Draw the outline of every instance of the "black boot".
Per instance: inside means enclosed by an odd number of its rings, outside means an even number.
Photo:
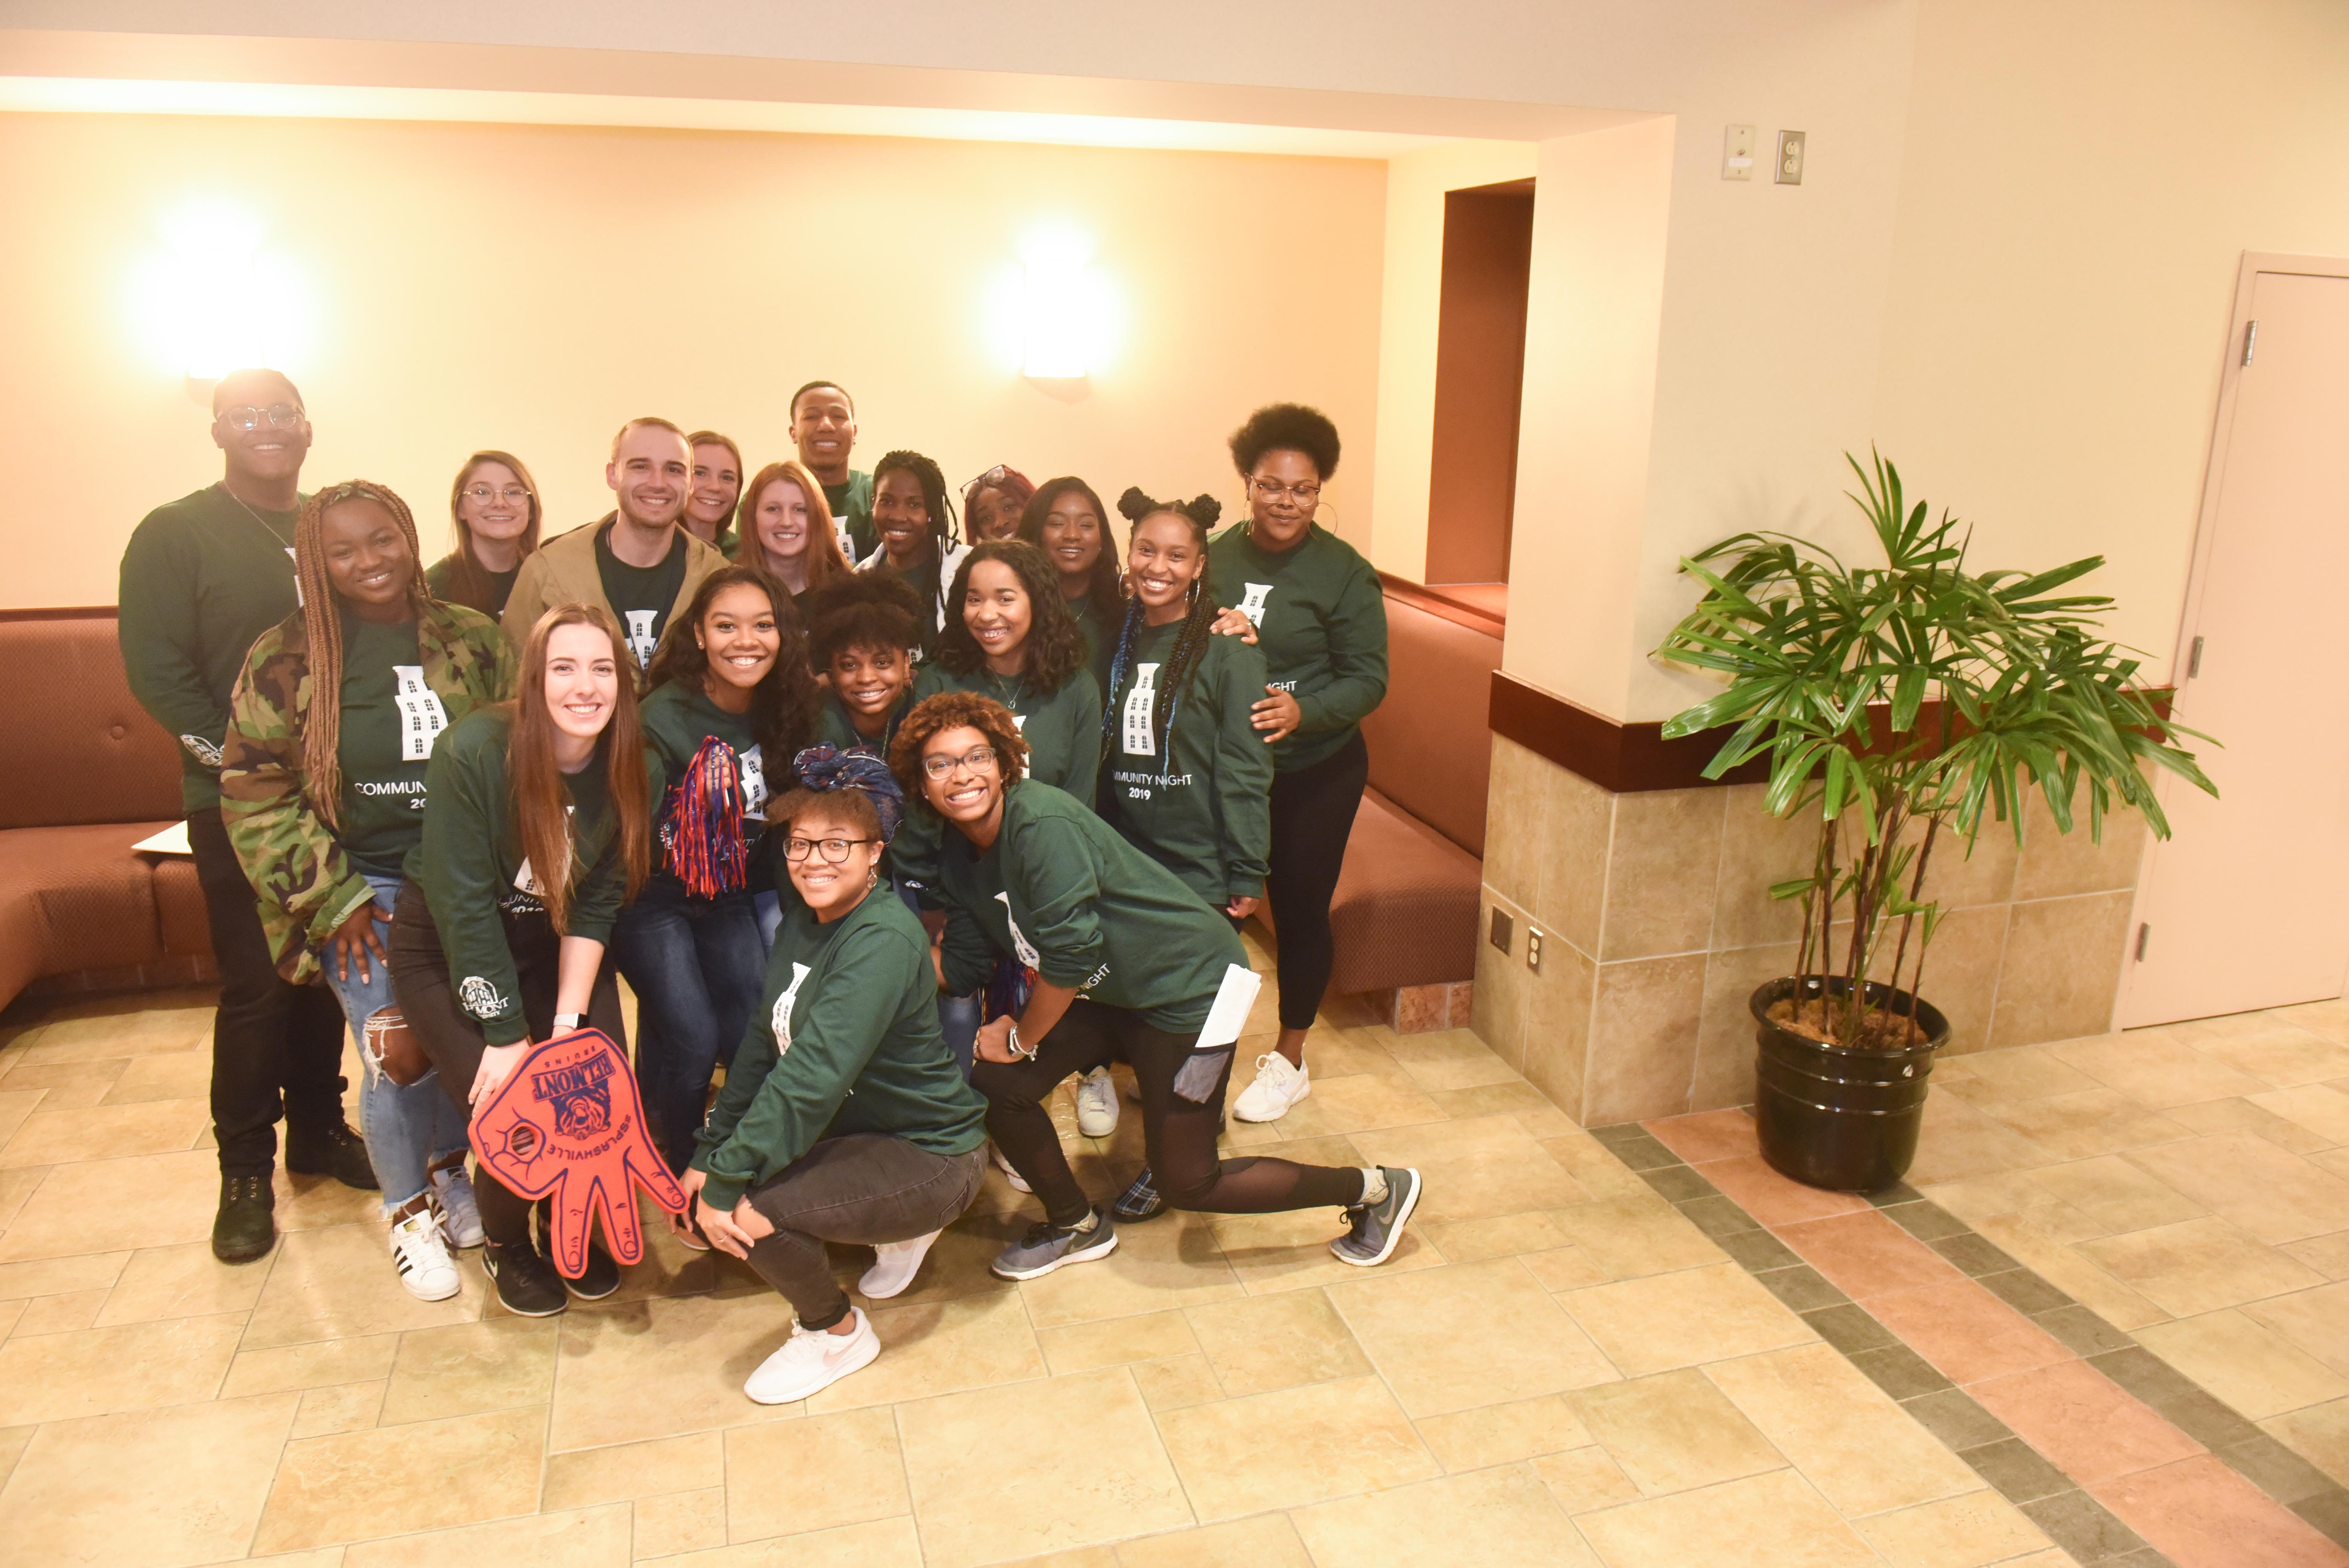
[[[271,1180],[268,1176],[223,1174],[219,1207],[212,1234],[212,1248],[217,1259],[226,1263],[245,1263],[265,1256],[274,1243],[274,1200]]]
[[[307,1175],[331,1175],[346,1186],[363,1191],[380,1190],[363,1139],[338,1116],[324,1130],[287,1130],[286,1166],[290,1172]]]

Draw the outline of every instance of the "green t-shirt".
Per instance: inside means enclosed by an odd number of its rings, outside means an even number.
[[[685,581],[688,547],[683,529],[675,529],[669,552],[661,562],[650,568],[635,567],[619,560],[610,548],[609,538],[616,521],[604,524],[595,534],[595,546],[601,583],[640,668],[648,665]]]
[[[769,795],[765,759],[749,713],[734,714],[719,707],[705,692],[674,681],[654,690],[641,705],[640,720],[645,738],[660,769],[663,789],[655,800],[656,811],[666,822],[667,790],[675,789],[705,740],[714,736],[732,752],[737,782],[742,798],[744,841],[749,853],[747,887],[759,892],[772,885],[772,876],[762,846],[766,827],[765,810]],[[668,844],[664,834],[657,875],[675,882],[677,879],[668,863]],[[779,779],[789,771],[786,758],[778,772]]]
[[[1141,628],[1110,715],[1107,772],[1101,795],[1104,815],[1120,831],[1209,903],[1219,908],[1235,897],[1260,895],[1268,869],[1272,750],[1251,727],[1252,704],[1265,692],[1266,666],[1261,652],[1237,637],[1208,635],[1165,727],[1158,726],[1156,700],[1183,623]]]
[[[1053,985],[1073,988],[1100,1004],[1140,1013],[1150,1025],[1171,1033],[1194,1033],[1205,1023],[1228,967],[1247,965],[1244,946],[1229,921],[1075,799],[1047,785],[1023,780],[1006,786],[999,836],[983,856],[957,829],[946,833],[938,888],[948,914],[943,957],[947,993],[965,995],[987,982],[998,953],[1015,956]]]
[[[120,561],[119,635],[129,686],[141,706],[180,741],[183,808],[191,813],[219,807],[218,771],[233,690],[254,642],[299,607],[291,545],[297,511],[254,511],[217,483],[152,511],[135,529]]]
[[[406,856],[421,838],[428,762],[437,736],[450,725],[445,707],[424,683],[415,621],[387,624],[363,620],[341,605],[343,669],[336,754],[340,775],[336,835],[354,871],[367,876],[398,877]]]
[[[1050,694],[1030,686],[1023,678],[1000,676],[985,668],[965,676],[933,664],[924,665],[912,691],[915,703],[943,692],[968,691],[993,698],[1009,709],[1030,751],[1027,776],[1061,789],[1090,808],[1093,802],[1101,747],[1099,689],[1089,671],[1079,670]],[[926,903],[934,903],[938,853],[945,830],[944,821],[924,805],[909,801],[906,817],[889,850],[894,875],[920,892]]]
[[[522,567],[519,559],[514,568],[502,572],[482,572],[481,577],[488,589],[487,603],[470,605],[493,617],[501,616]],[[426,583],[434,597],[452,603],[450,591],[460,558],[454,551],[426,569]]]
[[[702,1200],[723,1210],[807,1152],[823,1137],[863,1133],[892,1136],[944,1157],[965,1155],[984,1143],[986,1104],[967,1082],[941,1036],[927,934],[900,900],[881,889],[830,925],[819,922],[803,904],[788,903],[771,951],[759,1005],[698,1140],[693,1167],[709,1172]]]
[[[540,911],[541,872],[528,865],[514,830],[506,768],[511,719],[500,710],[483,707],[459,721],[437,741],[426,775],[427,809],[422,834],[402,868],[423,892],[445,954],[451,985],[492,1046],[516,1043],[527,1035],[515,968],[502,916]],[[606,944],[626,893],[626,871],[607,786],[607,736],[583,771],[564,777],[571,810],[573,861],[568,934]],[[658,765],[648,754],[643,758],[649,789],[659,786]]]
[[[1276,771],[1292,772],[1325,759],[1346,744],[1385,696],[1388,676],[1387,630],[1382,593],[1375,571],[1350,544],[1316,524],[1303,541],[1285,552],[1272,553],[1257,549],[1244,521],[1218,534],[1210,544],[1210,584],[1219,604],[1240,607],[1256,624],[1270,682],[1296,694],[1302,717],[1296,730],[1273,747]]]
[[[869,472],[851,470],[847,480],[838,484],[825,484],[822,486],[844,556],[852,566],[861,562],[878,546],[878,535],[872,521],[874,481]]]

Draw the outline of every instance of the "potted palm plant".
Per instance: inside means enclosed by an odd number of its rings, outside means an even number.
[[[2008,822],[2020,840],[2023,802],[2037,788],[2059,830],[2071,832],[2082,800],[2093,837],[2114,810],[2139,810],[2158,837],[2169,831],[2144,765],[2164,767],[2207,791],[2216,791],[2137,677],[2141,661],[2097,633],[2111,599],[2064,591],[2104,562],[2090,556],[2043,573],[1967,572],[1967,539],[1947,511],[1930,521],[1926,502],[1906,505],[1898,469],[1878,456],[1868,468],[1846,454],[1863,489],[1855,496],[1886,559],[1883,566],[1848,565],[1817,543],[1778,533],[1738,533],[1681,562],[1704,593],[1656,652],[1663,659],[1726,677],[1725,688],[1666,722],[1667,738],[1730,728],[1704,773],[1714,779],[1755,758],[1767,758],[1766,808],[1775,815],[1813,814],[1819,829],[1810,873],[1772,887],[1773,898],[1801,901],[1805,920],[1795,974],[1760,987],[1750,1000],[1758,1035],[1756,1115],[1762,1151],[1775,1170],[1816,1187],[1869,1192],[1899,1181],[1914,1155],[1933,1055],[1950,1036],[1946,1019],[1922,999],[1927,963],[1941,909],[1922,894],[1933,855],[1971,850],[1988,821]]]

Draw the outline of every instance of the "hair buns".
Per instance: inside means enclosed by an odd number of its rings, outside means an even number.
[[[1186,517],[1203,530],[1212,528],[1221,515],[1222,506],[1213,496],[1203,493],[1188,500],[1159,500],[1140,490],[1138,487],[1129,487],[1119,499],[1118,511],[1130,521],[1138,523],[1145,518],[1158,511],[1172,511]]]

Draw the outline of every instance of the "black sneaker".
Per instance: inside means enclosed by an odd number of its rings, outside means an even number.
[[[1146,1163],[1135,1179],[1114,1202],[1112,1211],[1120,1222],[1139,1222],[1156,1217],[1167,1210],[1166,1202],[1154,1187],[1154,1177],[1151,1167]]]
[[[346,1186],[363,1191],[378,1191],[379,1187],[362,1137],[338,1117],[329,1128],[297,1133],[289,1129],[286,1145],[286,1166],[290,1172],[307,1175],[330,1175]]]
[[[1108,1255],[1118,1244],[1112,1215],[1097,1207],[1092,1211],[1093,1225],[1088,1230],[1058,1227],[1044,1220],[1030,1224],[1021,1240],[1007,1247],[989,1265],[993,1274],[1009,1280],[1025,1280],[1049,1274],[1063,1264],[1089,1261]]]
[[[484,1243],[481,1253],[484,1268],[494,1285],[501,1304],[511,1313],[528,1317],[552,1316],[566,1310],[569,1298],[563,1280],[553,1265],[527,1243],[502,1244],[492,1240]]]
[[[583,1300],[601,1300],[613,1295],[619,1287],[621,1281],[619,1265],[605,1248],[590,1236],[583,1274],[576,1279],[558,1274],[569,1294]],[[553,1250],[548,1222],[543,1211],[534,1215],[533,1233],[541,1248],[550,1255]]]
[[[275,1237],[274,1220],[274,1194],[270,1177],[257,1175],[223,1175],[220,1200],[211,1243],[215,1258],[226,1263],[245,1263],[263,1257],[272,1250]]]

